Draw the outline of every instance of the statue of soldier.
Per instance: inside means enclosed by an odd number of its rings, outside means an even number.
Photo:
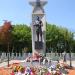
[[[39,34],[42,42],[42,28],[43,24],[39,17],[37,15],[37,19],[35,21],[35,25],[33,26],[36,26],[36,29],[37,41],[39,41]]]

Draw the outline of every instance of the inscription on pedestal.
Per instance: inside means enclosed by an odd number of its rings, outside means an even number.
[[[41,41],[36,41],[35,44],[35,49],[39,49],[37,50],[43,49],[43,42]]]

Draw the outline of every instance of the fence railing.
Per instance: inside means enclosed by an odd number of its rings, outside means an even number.
[[[20,60],[25,60],[28,56],[32,56],[32,53],[9,53],[9,59],[12,60],[17,60],[15,59]],[[46,53],[46,56],[48,59],[57,60],[63,59],[64,55],[63,53]],[[7,61],[8,59],[8,53],[0,53],[0,62]],[[72,60],[75,60],[75,53],[71,53],[71,56]],[[69,60],[70,58],[69,53],[66,53],[66,59]]]

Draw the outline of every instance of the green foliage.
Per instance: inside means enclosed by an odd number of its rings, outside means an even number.
[[[46,44],[47,50],[48,52],[52,50],[55,51],[59,52],[63,52],[65,49],[68,53],[69,51],[71,46],[73,49],[72,45],[73,47],[72,42],[73,44],[73,33],[68,30],[68,29],[56,26],[56,25],[47,24],[46,28],[47,26],[46,31]]]
[[[15,24],[17,25],[12,25],[12,30],[11,35],[12,37],[8,38],[8,36],[9,37],[9,33],[5,34],[3,33],[6,32],[11,28],[11,26],[9,25],[4,27],[3,31],[0,30],[0,50],[6,49],[6,46],[1,44],[3,43],[7,43],[10,39],[12,39],[10,51],[11,49],[15,52],[20,52],[24,51],[27,52],[31,52],[32,50],[32,43],[31,36],[32,32],[31,34],[31,30],[30,26],[29,26],[22,24]],[[62,27],[59,27],[53,24],[54,25],[50,24],[47,23],[46,28],[46,44],[47,52],[54,51],[55,53],[55,51],[59,52],[63,52],[65,49],[68,53],[71,49],[72,52],[75,52],[74,50],[75,48],[75,40],[73,38],[73,33],[67,29]],[[9,39],[9,40],[5,39],[7,38]]]
[[[20,51],[25,48],[25,47],[29,49],[28,50],[30,49],[31,51],[31,31],[30,27],[27,27],[29,26],[22,24],[24,25],[19,24],[21,25],[14,25],[13,28],[12,32],[13,38],[12,36],[13,40],[13,45],[15,46],[15,50],[18,50],[18,53]],[[20,50],[20,49],[21,49],[21,50]]]
[[[29,27],[25,25],[17,25],[13,26],[13,32],[12,30],[13,38],[17,40],[15,41],[27,41],[31,40],[31,32],[30,27]]]

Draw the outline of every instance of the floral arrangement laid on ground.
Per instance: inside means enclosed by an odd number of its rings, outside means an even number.
[[[13,70],[11,74],[12,75],[62,75],[64,74],[60,71],[62,71],[61,68],[60,64],[57,64],[55,68],[51,67],[47,68],[47,67],[40,66],[39,68],[38,66],[36,67],[30,66],[32,67],[27,67],[19,66],[21,65],[15,66],[14,65]]]

